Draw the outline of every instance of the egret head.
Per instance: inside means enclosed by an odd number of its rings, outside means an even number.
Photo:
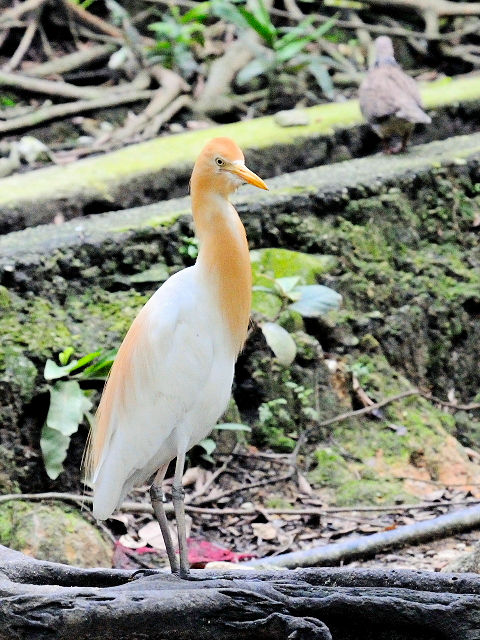
[[[241,150],[234,141],[226,137],[219,137],[211,140],[206,144],[196,162],[192,176],[192,182],[196,178],[200,180],[199,188],[205,188],[208,183],[208,189],[227,197],[243,184],[248,183],[263,189],[269,189],[264,181],[258,176],[245,166],[244,156]]]

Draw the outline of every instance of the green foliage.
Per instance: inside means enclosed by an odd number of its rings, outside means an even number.
[[[289,452],[293,451],[296,444],[294,438],[284,434],[295,431],[295,423],[288,409],[288,401],[284,398],[276,398],[260,405],[259,409],[258,430],[264,441],[278,451]]]
[[[217,445],[214,439],[207,437],[198,443],[198,445],[204,452],[201,457],[208,462],[214,463],[214,461],[211,454],[215,451]],[[239,423],[217,423],[214,428],[216,430],[223,430],[241,432],[250,432],[251,428],[247,425]]]
[[[16,105],[16,100],[12,97],[8,95],[4,94],[3,94],[1,95],[0,96],[0,107],[12,107]]]
[[[90,398],[93,382],[106,379],[115,357],[115,351],[111,351],[103,355],[98,351],[90,353],[81,358],[69,361],[74,352],[73,347],[67,347],[60,353],[58,358],[60,365],[56,364],[53,360],[47,359],[44,370],[44,377],[47,382],[56,381],[49,386],[50,402],[47,417],[42,429],[40,443],[46,471],[50,478],[56,479],[63,470],[63,464],[66,457],[71,438],[85,418],[91,423],[92,417],[90,413],[92,406]]]
[[[323,257],[310,255],[283,249],[267,249],[265,250],[252,252],[253,290],[253,308],[261,317],[259,324],[267,342],[281,365],[288,366],[295,360],[297,348],[293,339],[287,330],[277,322],[285,311],[290,315],[299,314],[303,317],[313,318],[322,316],[331,310],[338,309],[342,299],[340,295],[331,289],[322,285],[306,283],[315,281],[316,275],[324,271],[325,261]],[[288,326],[288,319],[284,317],[284,321]]]
[[[263,0],[256,0],[248,10],[245,5],[231,2],[213,2],[212,9],[214,14],[234,24],[242,30],[252,29],[260,36],[268,51],[262,51],[237,74],[237,81],[240,85],[245,84],[260,75],[267,75],[270,81],[274,82],[280,69],[297,73],[299,69],[305,69],[312,75],[324,93],[328,96],[333,95],[333,86],[324,62],[332,62],[330,58],[311,53],[306,51],[309,45],[325,35],[334,26],[335,18],[329,20],[315,29],[312,25],[314,18],[310,17],[303,20],[294,27],[283,27],[277,28],[273,23]]]
[[[77,5],[86,10],[89,7],[96,1],[94,0],[70,0],[72,3]]]
[[[198,255],[199,247],[198,239],[196,237],[181,235],[180,240],[184,243],[179,249],[179,254],[189,256],[192,260],[196,259]]]
[[[174,5],[169,5],[169,12],[164,13],[161,21],[149,24],[149,29],[154,32],[157,43],[152,52],[153,56],[168,68],[177,68],[187,76],[196,71],[198,65],[192,53],[192,47],[197,44],[203,44],[204,40],[203,36],[205,27],[204,22],[209,15],[210,2],[199,3],[199,4],[182,15],[179,8]]]

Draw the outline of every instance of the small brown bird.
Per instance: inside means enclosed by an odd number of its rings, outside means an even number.
[[[382,139],[384,152],[388,154],[401,152],[405,151],[410,137],[416,123],[430,124],[431,119],[423,110],[422,102],[418,87],[414,80],[403,72],[395,59],[392,42],[388,36],[381,36],[375,40],[375,49],[376,53],[374,65],[369,71],[359,89],[359,99],[361,112],[374,131]]]

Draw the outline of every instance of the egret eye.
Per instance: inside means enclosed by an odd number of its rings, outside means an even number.
[[[223,166],[225,165],[225,161],[220,157],[217,157],[215,160],[217,166]]]

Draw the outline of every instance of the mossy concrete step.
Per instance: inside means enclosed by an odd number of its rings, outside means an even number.
[[[416,384],[444,397],[453,388],[459,401],[473,401],[480,385],[478,362],[480,290],[480,239],[475,227],[480,204],[480,133],[421,146],[400,157],[377,156],[295,173],[269,180],[271,192],[242,188],[237,200],[253,248],[280,247],[323,255],[321,281],[343,295],[343,307],[320,321],[282,318],[294,335],[300,355],[287,371],[274,362],[259,329],[251,335],[237,369],[235,397],[242,419],[252,425],[254,444],[283,448],[291,439],[289,434],[311,423],[311,409],[319,412],[320,421],[351,408],[351,372],[355,372],[363,388],[374,400],[392,396]],[[47,398],[43,373],[45,361],[72,345],[76,356],[117,347],[140,307],[167,274],[191,262],[192,234],[189,199],[179,199],[144,208],[100,215],[55,226],[49,225],[9,234],[0,240],[0,312],[0,489],[5,478],[25,489],[77,489],[85,430],[74,436],[69,452],[68,473],[52,485],[45,475],[40,457],[24,455],[23,447],[38,451],[39,430],[45,418]],[[465,452],[452,442],[458,432],[466,443],[478,442],[478,423],[467,413],[445,414],[426,401],[411,398],[385,409],[389,426],[367,419],[341,423],[332,433],[340,449],[319,454],[318,461],[332,460],[337,473],[328,481],[343,503],[375,499],[378,494],[391,501],[401,482],[390,478],[418,477],[420,482],[479,482]],[[317,358],[322,346],[340,364],[333,383],[330,370]],[[370,462],[361,470],[366,482],[358,483],[359,471],[348,466],[358,454]],[[465,472],[461,478],[442,475],[445,468]],[[455,457],[446,458],[447,444]],[[392,428],[407,429],[405,437]],[[376,470],[372,475],[371,459],[375,458]],[[349,459],[338,462],[347,450]],[[323,483],[324,475],[312,480]]]
[[[15,288],[42,291],[47,283],[50,293],[55,287],[53,280],[60,276],[74,282],[89,279],[89,268],[94,267],[92,278],[118,271],[136,272],[154,263],[162,254],[178,265],[178,256],[174,255],[181,234],[191,234],[190,198],[180,198],[142,207],[92,216],[67,222],[61,225],[43,225],[0,236],[0,283]],[[388,191],[391,187],[400,187],[404,190],[415,189],[431,175],[444,171],[456,173],[476,171],[480,160],[480,133],[435,142],[412,148],[408,154],[388,157],[379,155],[296,172],[270,179],[268,193],[251,187],[244,187],[234,201],[246,225],[251,244],[255,246],[274,245],[280,217],[296,211],[303,215],[325,216],[344,210],[351,201]],[[136,263],[134,258],[125,259],[126,254],[139,242],[151,244],[150,256],[142,254],[141,262]]]
[[[299,168],[306,168],[368,154],[379,146],[376,137],[363,124],[357,101],[351,100],[341,103],[324,104],[304,110],[310,122],[305,126],[281,127],[272,116],[157,139],[64,166],[51,167],[0,179],[0,232],[6,232],[52,221],[59,211],[67,218],[136,206],[185,194],[193,162],[206,140],[216,136],[232,136],[245,151],[248,163],[261,175],[268,177]],[[443,79],[426,85],[422,90],[424,101],[434,120],[431,126],[417,129],[415,144],[477,130],[480,117],[480,78],[473,76],[453,80]]]

